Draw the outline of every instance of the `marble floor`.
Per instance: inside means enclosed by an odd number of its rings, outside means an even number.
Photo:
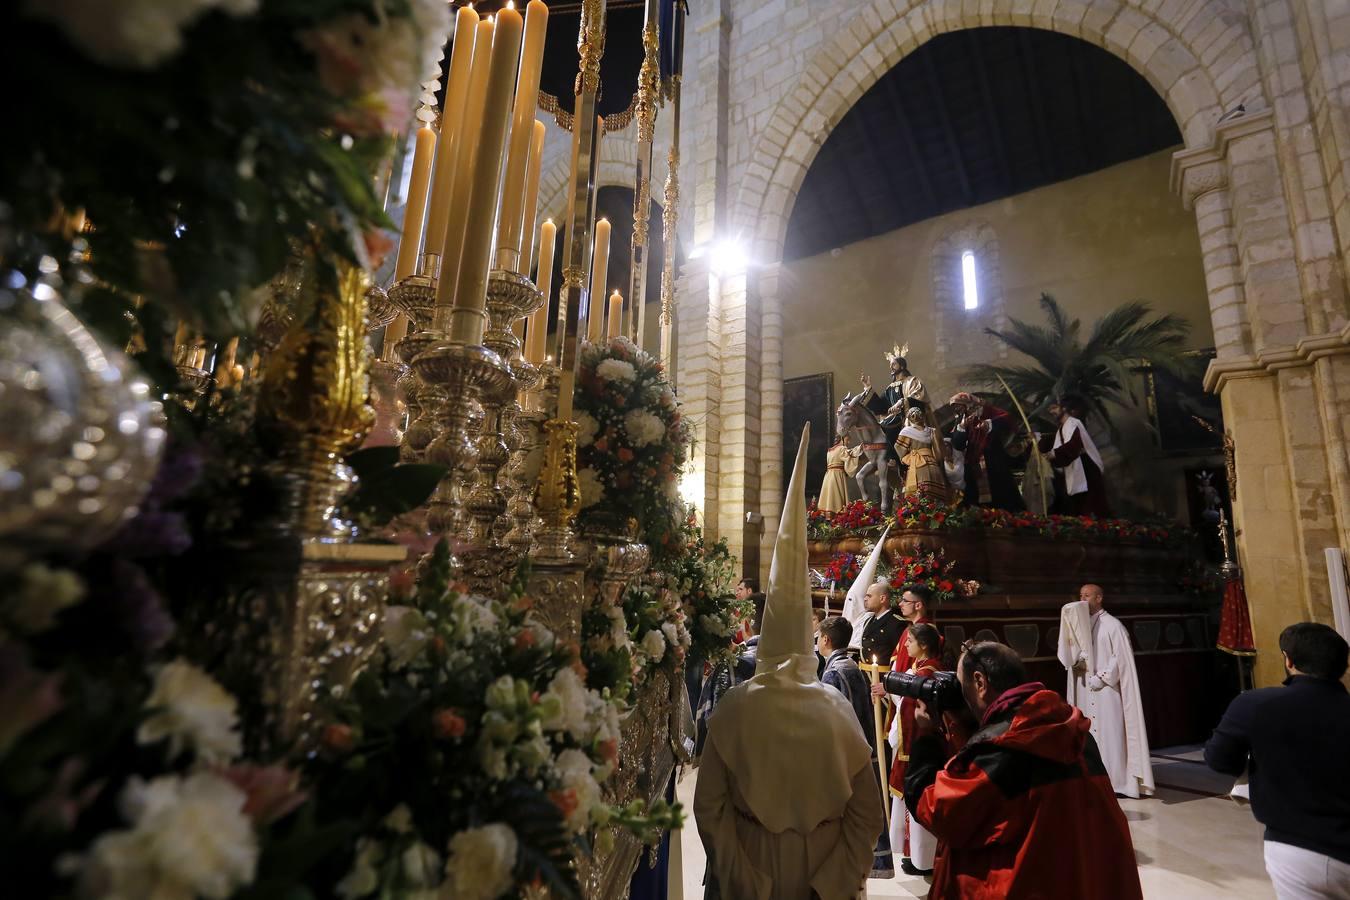
[[[1197,900],[1205,898],[1231,898],[1235,900],[1272,900],[1274,894],[1263,868],[1261,830],[1247,808],[1239,806],[1225,796],[1232,782],[1209,771],[1201,762],[1198,747],[1155,750],[1153,765],[1158,794],[1150,799],[1120,801],[1130,824],[1145,898],[1152,900]],[[692,820],[680,834],[680,863],[683,874],[683,900],[700,900],[705,854]],[[868,885],[868,898],[924,898],[928,888],[926,880],[898,874],[896,880],[871,880]],[[676,791],[686,810],[691,810],[697,771],[685,770]]]

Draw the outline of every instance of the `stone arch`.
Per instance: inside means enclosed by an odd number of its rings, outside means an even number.
[[[601,147],[601,158],[596,181],[596,188],[611,186],[634,188],[637,149],[635,125],[621,131],[606,135]],[[545,170],[541,175],[539,210],[542,218],[552,217],[557,222],[562,222],[567,204],[566,190],[570,180],[570,144],[567,152],[545,160]],[[664,205],[662,190],[668,166],[662,152],[653,153],[651,181],[651,198],[659,207]]]
[[[1006,25],[1040,28],[1079,37],[1114,53],[1146,78],[1167,104],[1178,123],[1188,148],[1208,146],[1221,113],[1243,101],[1250,112],[1265,107],[1256,57],[1245,15],[1227,0],[1196,0],[1165,18],[1142,9],[1143,0],[979,0],[896,0],[894,16],[883,13],[879,5],[867,5],[816,52],[791,91],[780,101],[751,155],[734,210],[734,221],[755,238],[754,256],[766,260],[779,260],[792,205],[809,166],[831,130],[860,97],[900,60],[938,34],[981,26]]]

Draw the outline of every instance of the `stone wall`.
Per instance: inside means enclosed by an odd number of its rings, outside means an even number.
[[[679,279],[679,343],[681,398],[704,415],[699,453],[708,526],[766,572],[771,544],[781,503],[782,240],[798,188],[818,149],[846,111],[884,72],[935,34],[979,26],[1014,25],[1050,29],[1096,43],[1130,63],[1165,98],[1186,143],[1173,160],[1172,185],[1196,219],[1215,341],[1221,355],[1208,374],[1207,387],[1220,393],[1237,448],[1238,490],[1235,516],[1257,632],[1259,682],[1272,684],[1281,674],[1275,640],[1282,625],[1309,617],[1330,622],[1323,546],[1350,546],[1350,467],[1344,421],[1350,409],[1350,341],[1346,299],[1350,228],[1350,2],[1339,0],[884,0],[866,4],[822,4],[805,0],[711,0],[691,5],[685,79],[681,236],[693,249],[736,237],[749,244],[750,270],[720,278],[695,257]],[[622,176],[623,141],[615,134],[605,150]],[[762,527],[745,525],[745,512],[762,513]]]

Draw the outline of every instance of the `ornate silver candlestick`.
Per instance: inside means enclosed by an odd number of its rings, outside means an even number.
[[[513,451],[507,478],[513,489],[503,523],[509,527],[501,537],[505,544],[523,555],[529,551],[537,519],[533,501],[534,489],[540,469],[541,429],[546,416],[537,397],[539,385],[548,379],[544,368],[522,363],[514,368],[521,394],[526,398],[525,408],[515,403],[511,416]]]
[[[445,336],[429,331],[434,306],[440,257],[434,253],[423,256],[420,272],[400,281],[389,290],[389,302],[410,317],[412,329],[395,347],[396,354],[411,371],[412,361],[423,351],[444,340]],[[405,462],[420,462],[427,447],[437,435],[436,418],[440,397],[437,386],[405,375],[399,381],[408,411],[409,423],[403,435],[400,458]]]

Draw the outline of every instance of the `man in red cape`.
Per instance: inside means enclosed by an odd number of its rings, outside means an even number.
[[[991,641],[970,645],[958,663],[958,676],[966,702],[981,726],[948,762],[946,745],[928,711],[921,706],[915,717],[915,735],[905,779],[905,800],[915,818],[940,840],[929,900],[1063,897],[1078,900],[1134,900],[1142,895],[1129,829],[1082,713],[1039,682],[1029,682],[1021,660],[1011,648]]]

